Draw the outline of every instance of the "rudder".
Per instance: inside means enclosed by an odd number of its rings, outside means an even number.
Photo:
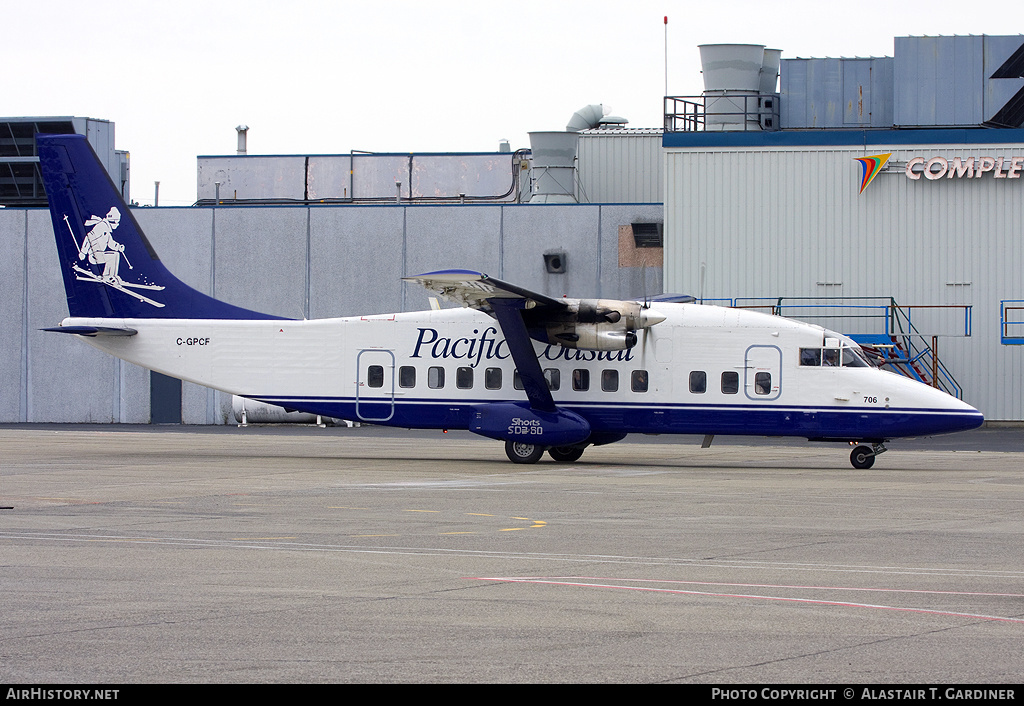
[[[102,318],[274,319],[280,318],[245,309],[214,299],[184,284],[165,268],[84,135],[36,135],[41,170],[62,270],[69,311],[71,317]]]

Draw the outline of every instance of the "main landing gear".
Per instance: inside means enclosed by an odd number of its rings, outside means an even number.
[[[851,464],[857,469],[868,469],[872,467],[876,456],[883,453],[887,450],[883,443],[873,443],[871,447],[864,445],[856,446],[852,451],[850,457]]]
[[[513,441],[505,441],[505,448],[506,454],[513,463],[526,464],[536,463],[542,456],[545,450],[543,446]],[[584,446],[565,446],[561,447],[552,447],[546,450],[553,460],[562,463],[569,463],[574,462],[580,458],[584,451]]]

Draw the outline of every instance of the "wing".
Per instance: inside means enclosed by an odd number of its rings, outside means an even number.
[[[539,306],[551,309],[556,312],[565,311],[569,305],[567,301],[552,298],[491,277],[486,274],[468,270],[454,269],[426,273],[407,278],[403,280],[416,283],[446,299],[464,306],[480,310],[493,315],[493,308],[488,299],[514,299],[523,300],[522,309],[532,309]]]

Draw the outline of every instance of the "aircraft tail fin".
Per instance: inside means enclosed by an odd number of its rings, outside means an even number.
[[[70,316],[74,317],[101,318],[275,319],[280,318],[248,310],[217,300],[190,287],[171,274],[162,263],[84,136],[78,135],[37,135],[38,154],[60,260]]]

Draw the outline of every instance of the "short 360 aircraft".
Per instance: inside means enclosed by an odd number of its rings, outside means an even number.
[[[850,457],[855,468],[870,468],[888,439],[953,432],[978,427],[984,421],[979,411],[941,391],[871,365],[855,341],[822,327],[756,312],[687,303],[551,298],[469,270],[446,270],[407,278],[464,307],[444,310],[313,320],[291,320],[251,311],[208,297],[179,281],[164,267],[83,136],[37,136],[38,152],[62,269],[70,316],[50,331],[74,334],[112,355],[161,373],[246,397],[316,414],[407,428],[465,429],[504,442],[508,458],[517,463],[536,463],[546,450],[558,462],[575,462],[587,446],[614,443],[631,433],[704,435],[706,447],[715,435],[732,434],[800,437],[857,444]]]

